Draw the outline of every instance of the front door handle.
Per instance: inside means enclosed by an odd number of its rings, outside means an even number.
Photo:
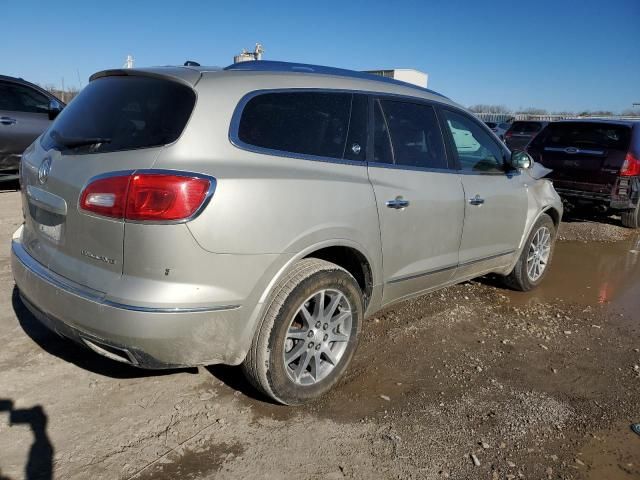
[[[479,206],[485,203],[485,200],[478,195],[476,195],[476,196],[469,199],[469,203],[472,205]]]
[[[13,125],[17,123],[16,119],[4,116],[0,117],[0,124],[7,125]]]
[[[411,203],[407,200],[403,200],[402,196],[397,196],[394,200],[390,200],[386,201],[385,205],[389,208],[396,209],[403,209],[409,206],[410,204]]]

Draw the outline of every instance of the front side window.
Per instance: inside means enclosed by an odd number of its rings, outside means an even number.
[[[179,83],[163,79],[139,76],[110,76],[96,79],[90,82],[80,93],[61,113],[43,137],[42,144],[45,149],[56,148],[62,150],[73,150],[77,153],[99,153],[162,146],[173,142],[180,136],[190,116],[195,104],[195,94],[192,89]]]
[[[445,120],[451,134],[458,157],[461,170],[481,173],[504,172],[504,166],[503,153],[502,149],[482,127],[470,118],[461,114],[448,110],[443,110]]]
[[[386,118],[389,131],[396,165],[436,169],[447,169],[447,161],[441,133],[433,106],[393,100],[380,100]]]
[[[32,88],[9,82],[0,82],[0,110],[33,113],[48,113],[48,107],[49,101],[48,97]]]
[[[353,95],[349,93],[299,92],[276,92],[257,95],[249,100],[242,111],[237,134],[240,141],[246,144],[271,150],[316,156],[342,159],[345,154],[346,143],[348,132],[350,112]],[[364,140],[357,141],[354,137],[353,143],[361,143],[361,147],[366,146]],[[364,158],[363,147],[357,156]],[[351,156],[355,155],[352,148]]]

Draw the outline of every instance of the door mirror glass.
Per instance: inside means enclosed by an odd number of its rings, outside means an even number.
[[[533,160],[531,156],[527,152],[519,150],[514,150],[511,155],[511,160],[510,162],[512,167],[516,169],[527,169],[531,168],[533,164]]]
[[[51,120],[55,119],[62,110],[63,108],[61,104],[58,101],[54,100],[50,100],[49,104],[48,105],[48,115],[50,120]]]

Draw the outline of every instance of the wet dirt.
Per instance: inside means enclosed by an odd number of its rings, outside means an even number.
[[[14,411],[31,411],[39,405],[47,418],[44,435],[34,421],[12,422],[10,411],[0,411],[0,478],[22,479],[37,438],[49,442],[55,478],[112,478],[127,479],[171,478],[214,479],[256,478],[505,479],[640,479],[640,437],[629,430],[629,424],[640,421],[640,317],[638,237],[609,243],[560,241],[549,275],[535,292],[521,293],[505,290],[491,277],[448,288],[395,306],[368,320],[352,366],[337,387],[316,403],[295,409],[266,402],[245,382],[239,369],[221,366],[165,372],[147,372],[114,363],[64,341],[40,327],[15,298],[6,247],[0,254],[0,329],[4,338],[0,355],[0,399]],[[0,194],[0,237],[5,246],[20,217],[16,194]],[[590,225],[571,226],[575,235]]]
[[[584,305],[608,305],[613,312],[626,313],[626,319],[631,319],[631,314],[636,313],[639,306],[640,290],[640,235],[634,234],[625,240],[613,243],[585,242],[572,241],[558,242],[553,260],[553,267],[549,272],[544,281],[535,291],[526,293],[512,292],[507,294],[513,303],[524,306],[542,302],[574,303]]]

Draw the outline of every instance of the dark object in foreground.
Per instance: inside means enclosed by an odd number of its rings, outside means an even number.
[[[22,153],[51,123],[64,107],[64,103],[45,90],[33,84],[22,79],[0,75],[0,182],[15,180]]]
[[[637,434],[640,435],[640,423],[633,423],[635,424],[631,424],[631,427],[630,425],[632,431]]]

